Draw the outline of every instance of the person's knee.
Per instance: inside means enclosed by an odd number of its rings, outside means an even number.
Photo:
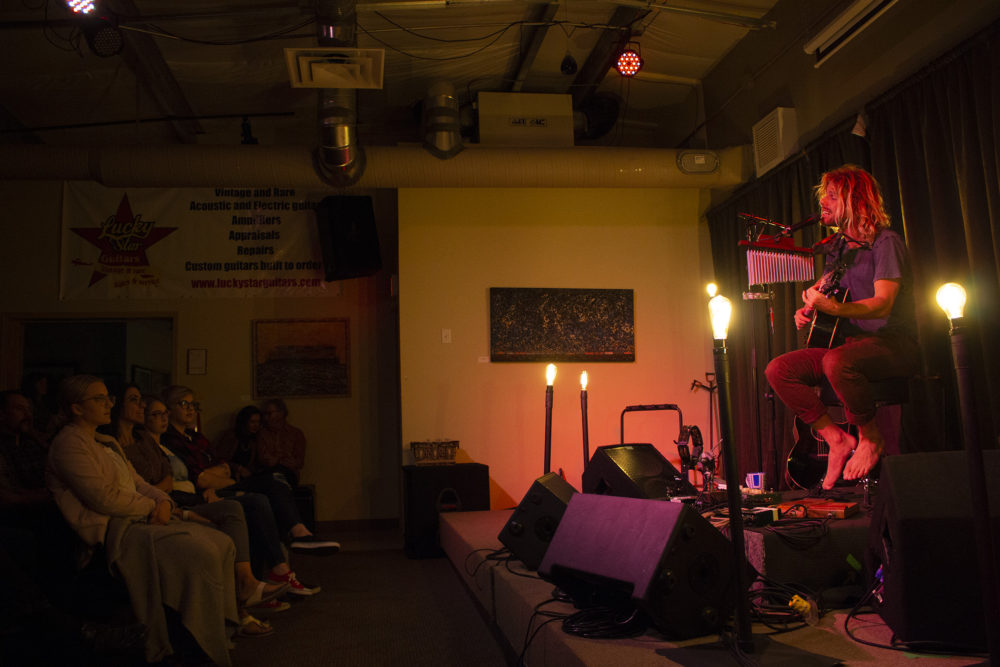
[[[768,363],[765,369],[765,376],[772,387],[784,376],[784,365],[781,361],[781,357],[776,357]]]
[[[848,361],[839,348],[834,348],[825,355],[822,360],[822,369],[825,376],[836,386],[836,382],[851,370]]]

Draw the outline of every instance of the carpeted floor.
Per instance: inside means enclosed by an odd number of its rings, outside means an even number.
[[[324,589],[316,596],[292,600],[292,609],[268,616],[276,632],[266,637],[238,638],[231,656],[236,667],[274,667],[280,665],[307,667],[314,665],[375,666],[402,665],[504,667],[507,663],[488,627],[446,558],[414,560],[406,558],[400,548],[368,551],[347,550],[330,557],[293,556],[292,564],[301,580]]]

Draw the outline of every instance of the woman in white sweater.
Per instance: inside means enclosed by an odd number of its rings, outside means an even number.
[[[154,663],[173,653],[163,606],[177,610],[183,623],[209,659],[220,665],[230,665],[229,638],[239,623],[234,576],[235,546],[230,538],[218,530],[193,522],[183,520],[167,494],[145,482],[132,468],[115,439],[97,433],[97,427],[109,423],[113,402],[104,383],[97,377],[81,375],[64,379],[59,392],[61,413],[66,423],[51,442],[46,481],[64,517],[92,551],[103,551],[111,572],[125,581],[137,619],[147,626],[145,659]]]

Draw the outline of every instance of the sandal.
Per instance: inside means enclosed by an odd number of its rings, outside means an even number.
[[[274,632],[273,628],[269,622],[255,618],[254,616],[248,614],[241,618],[241,625],[236,634],[242,637],[258,637],[270,635]]]
[[[270,584],[260,581],[252,594],[247,598],[240,601],[240,605],[245,607],[254,606],[280,596],[288,590],[290,584]]]

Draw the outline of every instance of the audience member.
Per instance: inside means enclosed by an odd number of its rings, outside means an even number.
[[[21,391],[32,404],[34,429],[46,439],[52,437],[57,417],[57,410],[50,387],[50,379],[47,374],[40,372],[32,372],[27,374],[22,378]]]
[[[168,632],[165,606],[177,611],[181,621],[207,657],[217,664],[230,665],[227,623],[238,626],[234,572],[235,546],[226,534],[195,522],[173,520],[180,512],[165,492],[150,485],[136,473],[116,441],[97,432],[97,427],[110,423],[110,411],[115,401],[100,378],[80,374],[63,380],[59,393],[59,406],[65,424],[53,439],[48,458],[47,483],[62,514],[96,556],[104,557],[110,570],[119,574],[127,586],[135,615],[146,626],[145,657],[148,662],[158,662],[174,652]]]
[[[237,414],[234,428],[226,431],[217,439],[213,446],[213,455],[216,460],[226,461],[230,463],[231,471],[234,479],[239,480],[261,471],[261,467],[257,459],[257,438],[262,425],[262,413],[256,406],[248,405],[241,409]]]
[[[317,554],[334,553],[339,550],[339,543],[315,536],[303,523],[290,488],[274,479],[273,475],[253,475],[237,482],[232,476],[229,464],[224,461],[216,461],[211,454],[208,439],[194,428],[197,420],[197,405],[194,399],[194,392],[190,388],[175,385],[167,388],[163,393],[164,402],[167,407],[169,426],[161,437],[162,443],[179,457],[187,467],[196,487],[200,490],[213,489],[218,495],[229,496],[241,491],[249,491],[261,493],[267,496],[282,535],[289,541],[291,550]]]
[[[305,458],[306,440],[303,432],[287,422],[288,412],[285,402],[279,398],[272,398],[265,401],[262,406],[263,420],[263,427],[257,437],[257,456],[259,465],[264,469],[280,473],[286,476],[290,485],[294,487],[298,485]]]
[[[165,469],[171,477],[177,476],[177,484],[191,491],[173,491],[172,496],[184,507],[185,495],[195,511],[202,513],[205,501],[210,500],[209,505],[226,502],[239,502],[245,513],[254,572],[266,578],[289,584],[289,592],[298,595],[311,595],[319,592],[321,587],[306,585],[299,581],[287,562],[282,548],[278,530],[270,504],[266,497],[259,493],[247,492],[235,496],[232,501],[219,500],[214,490],[210,489],[203,492],[204,498],[195,493],[195,488],[188,479],[187,467],[179,457],[161,444],[161,438],[168,426],[168,412],[163,402],[154,397],[147,397],[145,404],[145,428],[139,446],[150,446],[161,453],[162,466],[149,473],[154,478],[159,476]],[[250,604],[256,611],[273,612],[287,609],[288,605],[277,600],[264,600],[256,604]],[[142,469],[136,469],[141,475],[146,476]]]
[[[209,503],[192,494],[170,494],[175,503],[183,509],[182,516],[214,527],[227,534],[233,541],[236,549],[236,579],[241,619],[240,633],[244,635],[262,635],[271,633],[269,625],[251,616],[245,609],[265,602],[282,593],[287,587],[280,584],[267,584],[257,579],[252,571],[247,523],[242,504],[234,500],[220,500]],[[169,463],[151,436],[143,427],[145,420],[144,404],[137,385],[128,384],[120,392],[111,414],[110,432],[122,446],[123,451],[139,475],[149,483],[166,492],[172,492],[172,476]],[[266,505],[267,500],[261,497],[260,502]]]

